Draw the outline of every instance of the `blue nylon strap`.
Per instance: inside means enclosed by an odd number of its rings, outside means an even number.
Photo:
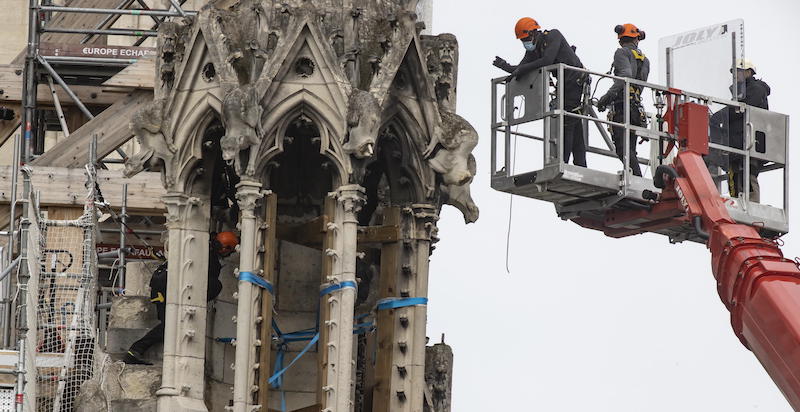
[[[270,294],[274,295],[274,290],[273,286],[270,282],[259,276],[251,272],[241,271],[239,274],[238,278],[240,281],[244,281],[252,283],[262,288],[267,290]]]
[[[412,297],[410,298],[388,298],[378,301],[377,306],[377,310],[386,310],[419,305],[425,305],[428,303],[428,299],[424,297]]]
[[[321,297],[339,290],[347,288],[352,288],[357,290],[357,283],[354,281],[345,281],[338,283],[334,284],[325,288],[320,291],[320,297]]]
[[[286,367],[284,367],[273,374],[273,376],[269,378],[268,383],[276,388],[280,387],[273,384],[280,379],[285,372],[294,365],[296,361],[297,361],[316,344],[319,339],[319,335],[317,332],[303,349]],[[276,357],[276,370],[279,366],[277,355]]]

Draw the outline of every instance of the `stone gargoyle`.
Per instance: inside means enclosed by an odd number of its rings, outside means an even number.
[[[479,218],[479,209],[472,198],[471,195],[470,185],[472,181],[471,177],[466,183],[459,185],[450,185],[442,184],[441,186],[444,203],[456,207],[463,215],[465,223],[474,223]],[[470,154],[467,162],[470,173],[474,176],[476,172],[476,162],[474,156]]]
[[[162,183],[166,189],[174,184],[173,166],[174,156],[177,150],[173,142],[163,134],[163,111],[164,103],[163,99],[157,99],[135,113],[129,125],[140,147],[139,151],[125,161],[124,176],[130,177],[146,169],[151,169],[162,166]]]
[[[343,145],[346,152],[360,159],[371,157],[373,155],[377,137],[380,128],[381,112],[381,108],[379,102],[371,93],[358,89],[354,89],[349,98],[347,116],[347,142]]]
[[[222,106],[222,120],[225,128],[225,132],[220,141],[223,159],[229,163],[233,163],[237,174],[241,174],[241,151],[246,148],[250,148],[250,154],[245,172],[245,176],[254,176],[255,170],[256,152],[265,133],[262,129],[261,118],[263,110],[258,101],[256,89],[252,86],[247,84],[233,88],[225,97]]]
[[[428,161],[433,170],[441,175],[445,185],[466,185],[474,175],[475,171],[469,168],[469,158],[478,141],[478,135],[474,128],[462,117],[454,113],[442,110],[440,114],[442,122],[440,127],[435,134],[425,153],[426,158],[434,152],[437,144],[443,146]]]

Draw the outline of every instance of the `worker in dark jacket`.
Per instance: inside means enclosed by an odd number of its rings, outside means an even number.
[[[613,72],[615,76],[647,81],[649,75],[650,65],[649,60],[638,47],[639,41],[645,39],[645,32],[640,30],[633,23],[615,26],[620,46],[615,52],[613,62]],[[624,105],[625,99],[625,81],[616,79],[610,89],[598,100],[597,106],[600,111],[605,111],[609,105],[612,109],[609,115],[609,120],[619,123],[624,123],[625,119]],[[641,101],[642,86],[631,85],[628,91],[630,105],[629,118],[631,125],[642,127],[646,126],[646,120]],[[642,176],[636,149],[636,133],[631,130],[629,138],[629,166],[633,174],[637,176]],[[612,127],[612,135],[617,155],[624,163],[624,141],[625,129],[621,127]]]
[[[769,110],[768,97],[771,91],[769,86],[764,81],[755,78],[756,68],[748,59],[737,59],[737,89],[738,93],[737,100],[748,105]],[[729,189],[732,197],[737,197],[744,189],[744,158],[740,155],[730,154],[730,166],[728,170],[729,178]],[[730,146],[739,149],[744,149],[744,113],[728,108]],[[760,202],[760,188],[757,178],[763,163],[758,160],[750,160],[750,200],[754,202]]]
[[[528,16],[519,20],[515,27],[515,34],[527,51],[523,59],[518,65],[511,65],[497,55],[493,65],[511,74],[510,78],[517,78],[546,66],[561,63],[575,67],[584,68],[575,51],[557,29],[542,31],[537,21]],[[564,162],[568,164],[571,154],[573,158],[573,164],[586,167],[586,150],[583,133],[582,120],[574,117],[565,116],[564,122],[563,141]],[[582,98],[583,84],[586,77],[583,73],[564,69],[564,110],[580,114],[582,108]]]
[[[155,305],[159,324],[137,341],[133,343],[127,352],[123,360],[126,364],[142,364],[149,365],[150,363],[143,359],[143,355],[152,345],[163,342],[164,336],[164,326],[166,302],[167,278],[167,262],[163,262],[154,272],[150,282],[151,294],[151,302]],[[223,289],[219,276],[222,264],[220,260],[233,252],[238,242],[238,237],[232,232],[219,232],[212,241],[209,250],[208,266],[207,301],[215,299]]]

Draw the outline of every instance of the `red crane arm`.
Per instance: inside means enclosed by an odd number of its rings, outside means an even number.
[[[730,216],[702,158],[708,151],[708,112],[705,106],[692,103],[684,103],[679,106],[679,137],[680,151],[674,161],[674,170],[661,166],[663,190],[659,200],[673,204],[676,197],[699,233],[708,235],[707,246],[711,252],[713,273],[716,279],[719,296],[731,313],[731,321],[734,331],[744,345],[752,351],[781,390],[795,410],[800,410],[800,270],[797,263],[784,257],[777,242],[762,238],[755,228],[735,222]]]

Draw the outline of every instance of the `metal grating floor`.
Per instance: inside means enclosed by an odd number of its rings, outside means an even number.
[[[15,409],[15,391],[13,387],[0,387],[0,412],[13,412]]]

